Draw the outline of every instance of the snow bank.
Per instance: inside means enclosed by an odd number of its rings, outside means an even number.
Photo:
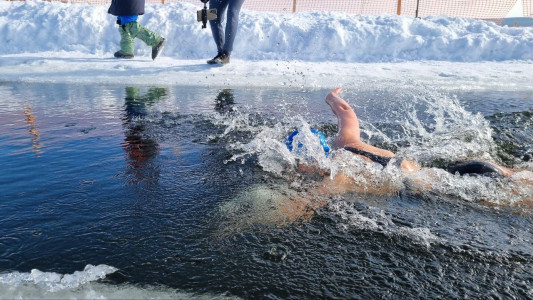
[[[134,60],[113,59],[113,54],[119,47],[119,36],[114,16],[107,14],[107,6],[60,3],[34,0],[25,2],[0,1],[0,82],[33,82],[105,84],[187,85],[221,87],[316,88],[333,88],[337,86],[363,86],[369,82],[398,81],[399,86],[416,82],[452,89],[494,89],[531,90],[533,73],[533,28],[501,27],[493,23],[477,20],[439,16],[421,19],[399,16],[363,16],[329,12],[314,12],[291,14],[282,14],[242,10],[239,30],[230,64],[222,68],[206,65],[206,60],[213,57],[216,51],[210,29],[202,29],[195,16],[196,6],[185,3],[146,6],[146,14],[140,18],[140,23],[166,37],[168,42],[161,56],[153,62],[150,57],[151,48],[137,40]]]
[[[466,62],[517,60],[533,60],[533,28],[501,27],[493,23],[477,20],[439,16],[421,19],[399,16],[362,16],[331,12],[315,12],[291,14],[279,14],[242,10],[240,28],[232,57],[244,60],[285,60],[355,62],[389,62],[423,60]],[[0,31],[2,38],[0,45],[0,55],[7,54],[72,51],[90,54],[108,56],[118,49],[119,37],[113,16],[107,14],[107,6],[95,5],[53,3],[40,1],[12,2],[2,1],[0,5]],[[204,59],[214,55],[215,49],[209,28],[202,30],[200,24],[196,22],[196,6],[184,2],[161,5],[147,5],[145,15],[140,18],[140,23],[166,37],[168,41],[164,52],[165,56],[180,59]],[[150,49],[137,40],[136,55],[148,55]]]

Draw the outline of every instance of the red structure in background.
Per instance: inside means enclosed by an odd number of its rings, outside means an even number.
[[[418,17],[423,17],[433,15],[444,15],[489,20],[499,23],[505,18],[517,2],[522,1],[523,12],[523,16],[529,16],[533,17],[533,0],[449,0],[445,1],[437,0],[246,0],[243,6],[244,9],[282,13],[291,13],[311,11],[334,11],[343,12],[351,14],[372,15],[394,14]],[[112,0],[48,0],[51,1],[60,1],[66,3],[109,4]],[[180,2],[185,2],[195,4],[201,7],[202,3],[198,0],[146,0],[147,3],[155,3],[164,4]]]

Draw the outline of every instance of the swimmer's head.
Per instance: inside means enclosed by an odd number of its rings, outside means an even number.
[[[318,136],[321,145],[325,153],[326,157],[327,157],[330,151],[330,147],[329,146],[325,135],[319,130],[315,129],[311,129],[311,132],[317,136]],[[293,151],[293,141],[295,137],[295,136],[299,134],[299,130],[295,130],[287,137],[285,143],[289,151]],[[303,144],[299,143],[298,144],[297,148],[298,147],[299,149],[303,147]]]

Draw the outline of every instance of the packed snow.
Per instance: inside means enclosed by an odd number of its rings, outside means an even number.
[[[500,26],[494,23],[479,20],[442,16],[434,16],[421,19],[394,15],[358,15],[335,12],[313,12],[285,14],[241,10],[239,30],[231,58],[231,63],[223,67],[209,66],[205,62],[217,53],[209,27],[203,30],[196,20],[197,6],[188,3],[150,4],[146,6],[146,14],[139,18],[140,23],[165,37],[168,41],[161,56],[154,61],[150,58],[151,48],[136,39],[135,59],[129,60],[114,59],[113,53],[119,49],[119,36],[114,16],[107,14],[107,6],[40,1],[1,1],[0,6],[0,81],[11,82],[111,83],[254,87],[328,88],[340,85],[351,85],[362,80],[388,81],[392,80],[417,81],[455,89],[533,89],[533,28]]]

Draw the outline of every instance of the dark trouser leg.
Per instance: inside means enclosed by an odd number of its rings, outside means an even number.
[[[225,13],[228,6],[228,0],[211,0],[209,3],[209,9],[217,9],[217,19],[215,20],[209,21],[213,37],[217,47],[218,52],[222,52],[225,42],[225,36],[224,32],[223,23],[225,19]]]
[[[236,35],[238,27],[239,19],[239,14],[242,6],[245,0],[229,0],[227,19],[225,37],[225,42],[223,48],[226,52],[231,53],[233,49],[233,45]]]

